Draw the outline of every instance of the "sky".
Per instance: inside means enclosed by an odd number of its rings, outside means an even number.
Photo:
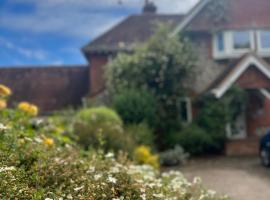
[[[26,66],[63,65],[86,64],[87,62],[80,51],[81,47],[88,43],[101,34],[106,31],[129,15],[140,13],[145,0],[0,0],[0,67],[15,67]],[[199,0],[153,0],[158,7],[158,13],[176,14],[185,13]]]

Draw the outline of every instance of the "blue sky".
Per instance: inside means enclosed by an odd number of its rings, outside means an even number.
[[[81,47],[129,15],[132,14],[140,13],[144,0],[0,0],[0,66],[3,67],[31,65],[42,65],[85,64],[86,61],[80,51]],[[198,0],[155,0],[160,13],[183,13],[190,9]]]

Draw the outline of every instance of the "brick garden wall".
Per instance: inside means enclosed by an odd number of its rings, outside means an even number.
[[[53,67],[9,68],[0,68],[0,83],[6,85],[12,89],[13,94],[10,100],[11,105],[17,102],[24,101],[28,101],[33,103],[39,106],[41,112],[45,112],[63,109],[69,106],[76,106],[81,104],[81,99],[88,94],[89,88],[89,67],[85,66],[70,66],[65,67]]]

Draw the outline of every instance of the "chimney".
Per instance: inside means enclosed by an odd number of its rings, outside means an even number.
[[[143,8],[143,13],[146,14],[155,14],[157,12],[157,8],[155,4],[154,3],[149,1],[150,0],[145,0],[145,4]]]

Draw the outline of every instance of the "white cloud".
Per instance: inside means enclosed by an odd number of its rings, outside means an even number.
[[[24,0],[23,3],[32,3],[35,7],[35,12],[25,14],[5,13],[1,15],[0,26],[16,30],[30,31],[36,33],[57,33],[63,35],[68,35],[92,38],[100,34],[124,18],[127,13],[138,12],[142,7],[144,0],[122,0],[123,3],[120,6],[117,2],[120,0],[43,0]],[[199,0],[155,0],[160,12],[165,13],[181,13],[185,12]],[[19,2],[22,3],[22,0],[13,0],[12,3],[15,4]]]
[[[8,49],[13,50],[18,53],[27,58],[32,59],[42,60],[46,59],[46,52],[45,52],[42,50],[29,49],[27,48],[21,47],[9,41],[4,38],[0,37],[0,44],[1,44]]]

